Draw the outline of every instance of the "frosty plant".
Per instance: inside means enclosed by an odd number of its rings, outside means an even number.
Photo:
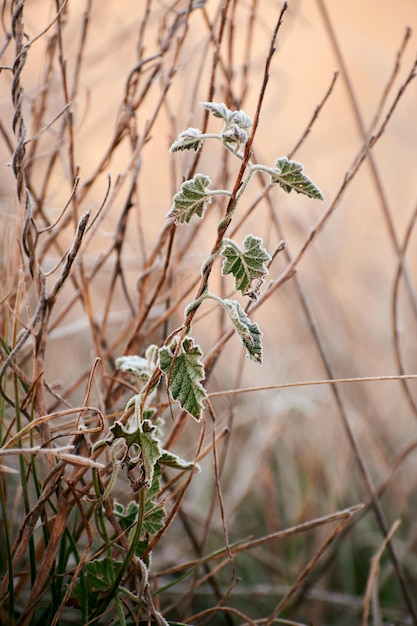
[[[205,299],[213,299],[225,310],[241,340],[247,356],[256,363],[262,363],[262,334],[257,324],[251,321],[244,309],[238,301],[222,298],[210,292],[208,281],[209,271],[218,257],[222,257],[222,276],[232,274],[235,280],[235,289],[251,299],[257,300],[262,283],[268,273],[267,264],[271,258],[260,237],[248,233],[241,245],[223,235],[226,227],[230,222],[238,206],[239,201],[252,177],[257,171],[269,174],[271,183],[280,185],[285,192],[289,193],[293,190],[311,198],[323,199],[322,191],[303,173],[303,165],[286,157],[277,158],[273,167],[255,164],[249,160],[242,182],[233,200],[228,205],[226,214],[217,227],[219,237],[213,250],[203,264],[201,271],[203,283],[198,296],[186,309],[183,327],[166,341],[164,346],[159,350],[159,370],[156,376],[165,375],[169,391],[173,399],[179,402],[180,406],[197,420],[201,418],[206,392],[203,385],[204,375],[201,349],[190,335],[192,316]],[[202,106],[224,122],[220,133],[203,133],[197,128],[189,128],[181,133],[170,149],[171,153],[187,150],[199,150],[207,139],[218,140],[239,159],[244,159],[245,147],[249,137],[248,130],[252,125],[252,118],[242,110],[232,111],[224,103],[202,102]],[[194,218],[203,219],[208,206],[214,196],[224,196],[232,198],[232,192],[222,189],[210,189],[211,181],[208,176],[198,173],[191,179],[184,182],[173,198],[173,205],[167,217],[172,218],[176,224],[187,224]]]
[[[155,352],[153,372],[149,370],[149,359],[143,361],[148,378],[135,402],[137,421],[142,424],[148,395],[154,390],[161,378],[165,376],[170,396],[197,421],[201,419],[206,391],[203,384],[205,377],[202,351],[191,335],[192,319],[203,301],[207,299],[214,300],[225,310],[241,340],[247,356],[257,363],[262,364],[262,334],[256,322],[252,321],[238,300],[224,299],[210,292],[208,283],[211,266],[222,256],[222,276],[232,274],[235,280],[235,289],[254,301],[258,298],[261,286],[268,272],[267,265],[272,257],[263,246],[262,238],[249,233],[241,245],[225,236],[225,231],[237,209],[239,201],[255,172],[262,172],[269,175],[271,184],[278,184],[287,193],[294,191],[316,199],[323,199],[322,193],[304,172],[302,164],[284,157],[277,159],[272,167],[252,163],[249,159],[244,176],[234,199],[231,191],[220,189],[210,189],[211,181],[208,176],[198,173],[191,179],[184,181],[173,199],[173,204],[167,216],[177,224],[188,224],[193,219],[202,219],[213,197],[225,196],[229,198],[226,214],[217,227],[218,236],[216,244],[201,268],[202,282],[196,299],[188,305],[185,311],[183,325],[169,336],[162,347]],[[202,102],[202,106],[224,122],[220,133],[204,133],[197,128],[189,128],[181,133],[170,149],[171,153],[187,150],[199,151],[207,139],[218,140],[239,159],[243,160],[249,136],[248,130],[253,124],[251,117],[241,110],[232,111],[224,103]],[[124,357],[119,363],[124,369],[135,368],[135,361],[140,357]],[[143,379],[144,370],[137,375]]]
[[[208,206],[214,196],[225,196],[229,198],[224,218],[217,224],[217,241],[201,269],[201,283],[195,300],[186,307],[182,326],[171,334],[160,348],[153,345],[148,346],[144,358],[136,355],[120,357],[116,362],[117,368],[136,377],[138,392],[128,402],[124,416],[113,424],[107,437],[95,445],[95,450],[107,444],[111,446],[112,474],[104,492],[100,488],[96,473],[96,491],[99,501],[105,501],[112,492],[120,467],[126,468],[133,493],[138,494],[139,502],[133,501],[125,508],[115,502],[114,513],[123,529],[130,530],[128,537],[128,554],[114,572],[111,557],[91,561],[87,564],[85,573],[90,589],[97,589],[97,596],[94,600],[95,614],[100,614],[117,594],[128,566],[133,557],[139,557],[142,584],[146,584],[150,537],[163,530],[165,514],[163,505],[158,501],[162,468],[167,465],[182,470],[192,470],[195,466],[162,449],[154,411],[149,402],[162,377],[166,377],[167,387],[171,398],[197,421],[201,419],[207,394],[203,384],[205,377],[202,350],[191,335],[192,321],[196,312],[205,299],[211,299],[224,308],[241,340],[247,356],[257,363],[262,364],[262,333],[238,301],[219,297],[209,291],[209,279],[211,268],[218,258],[222,257],[222,276],[233,274],[236,290],[254,301],[258,298],[271,256],[263,246],[262,239],[249,233],[241,245],[225,236],[241,197],[255,172],[268,173],[272,184],[278,184],[289,194],[292,190],[316,199],[323,199],[320,189],[304,174],[301,163],[283,157],[277,159],[273,167],[254,164],[248,159],[242,181],[234,195],[228,190],[210,188],[211,181],[208,176],[199,173],[183,183],[173,199],[173,204],[167,216],[177,224],[187,224],[194,218],[203,219]],[[244,160],[252,119],[243,111],[233,111],[223,104],[203,102],[202,106],[209,110],[214,116],[223,120],[223,127],[219,134],[203,133],[198,128],[187,128],[172,145],[169,151],[199,150],[207,139],[218,140],[238,158]],[[82,587],[78,583],[73,590],[73,596],[82,596]],[[159,615],[158,623],[167,623]],[[98,597],[105,587],[105,596]]]
[[[89,562],[85,572],[90,588],[107,588],[105,596],[95,598],[95,614],[99,614],[116,595],[132,557],[139,557],[142,584],[146,584],[148,559],[151,548],[149,538],[163,530],[165,513],[163,505],[158,501],[162,468],[167,465],[182,470],[192,470],[195,466],[162,449],[154,409],[149,405],[152,395],[161,379],[165,376],[170,397],[198,422],[202,417],[206,392],[204,385],[205,375],[202,350],[191,335],[192,321],[196,312],[204,300],[211,299],[224,308],[241,340],[247,356],[257,363],[262,364],[262,334],[256,322],[251,321],[246,311],[238,301],[220,297],[209,290],[209,278],[212,266],[222,256],[222,276],[233,274],[236,290],[253,301],[258,299],[262,284],[268,272],[267,264],[272,257],[263,246],[262,239],[249,233],[241,245],[225,236],[241,197],[255,172],[269,174],[271,183],[280,185],[286,193],[294,191],[318,199],[323,199],[320,190],[304,173],[300,163],[284,157],[277,159],[273,167],[254,164],[248,159],[241,183],[235,195],[227,190],[210,188],[211,180],[207,175],[198,174],[183,183],[173,199],[173,204],[167,216],[177,224],[187,224],[193,219],[203,219],[208,206],[214,196],[225,196],[229,198],[224,218],[217,224],[217,241],[201,269],[201,283],[195,299],[185,309],[183,324],[166,339],[162,347],[148,346],[144,358],[136,355],[120,357],[116,362],[117,368],[136,377],[138,392],[128,402],[124,416],[113,424],[107,437],[95,445],[95,450],[107,444],[111,446],[112,474],[104,492],[100,488],[96,473],[96,491],[99,501],[105,502],[113,489],[120,466],[126,468],[132,491],[139,496],[139,502],[131,502],[127,508],[115,503],[114,513],[122,529],[130,530],[128,537],[128,554],[115,573],[110,557]],[[207,139],[216,139],[244,163],[246,145],[249,139],[248,131],[253,121],[244,111],[233,111],[223,104],[203,102],[202,106],[209,110],[214,116],[223,120],[223,127],[218,134],[202,133],[198,128],[188,128],[172,145],[169,151],[199,150]],[[82,595],[82,588],[77,583],[73,595]],[[165,623],[162,617],[158,616],[159,623]]]
[[[217,239],[212,251],[203,264],[201,270],[201,283],[195,299],[185,309],[183,324],[166,339],[162,347],[149,346],[144,357],[134,355],[121,357],[115,362],[118,368],[135,376],[139,392],[128,401],[124,416],[111,427],[107,439],[96,444],[96,448],[108,444],[112,449],[113,473],[102,497],[103,501],[112,491],[119,467],[125,467],[134,493],[140,494],[141,505],[132,504],[133,510],[115,510],[117,517],[130,521],[141,512],[142,517],[131,537],[131,551],[136,544],[136,555],[147,555],[147,543],[141,540],[144,531],[149,535],[163,527],[164,508],[155,499],[158,492],[162,465],[169,465],[181,470],[192,469],[195,465],[186,462],[161,448],[158,428],[154,423],[155,412],[149,402],[161,378],[165,376],[170,397],[198,422],[202,417],[206,392],[204,385],[205,375],[202,350],[191,335],[192,321],[196,312],[204,300],[211,299],[223,307],[240,338],[248,358],[262,364],[262,334],[256,322],[251,321],[246,311],[238,301],[220,297],[209,290],[209,279],[211,268],[218,258],[222,257],[222,276],[233,274],[236,290],[253,301],[258,299],[261,286],[268,272],[267,265],[272,257],[263,246],[262,239],[249,233],[241,245],[224,235],[237,208],[240,199],[255,172],[268,173],[272,184],[278,184],[289,194],[292,190],[316,199],[323,199],[320,189],[304,174],[301,163],[282,157],[271,167],[255,164],[248,160],[242,181],[235,196],[228,190],[210,188],[211,180],[207,175],[198,174],[183,183],[173,199],[173,204],[167,216],[177,224],[187,224],[193,219],[203,219],[208,206],[214,196],[225,196],[229,198],[224,218],[217,224]],[[223,127],[218,134],[202,133],[198,128],[190,128],[181,133],[170,149],[172,153],[185,150],[199,150],[207,139],[218,140],[239,159],[244,159],[252,119],[243,111],[233,111],[223,104],[203,102],[202,106],[209,110],[214,116],[223,120]],[[117,578],[117,583],[122,577],[122,569]]]

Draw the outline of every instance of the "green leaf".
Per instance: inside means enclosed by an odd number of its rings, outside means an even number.
[[[237,125],[239,127],[243,129],[245,129],[250,128],[253,124],[253,120],[246,112],[242,110],[239,110],[234,112],[233,119],[233,123]]]
[[[205,389],[201,383],[205,376],[203,364],[201,360],[203,354],[200,346],[195,344],[192,337],[185,337],[174,360],[177,345],[175,341],[169,346],[163,346],[159,351],[160,367],[167,379],[168,388],[173,399],[179,402],[180,406],[198,421],[201,419],[203,408],[203,401],[207,396]]]
[[[224,103],[206,102],[201,102],[199,104],[208,110],[217,118],[222,118],[226,122],[230,121],[231,117],[233,113]]]
[[[118,502],[114,502],[114,506],[113,509],[114,513],[117,518],[120,525],[123,530],[127,530],[134,524],[138,517],[139,505],[136,501],[130,501],[126,507],[122,504]]]
[[[246,143],[248,139],[248,135],[247,131],[236,124],[232,124],[231,126],[222,132],[221,136],[223,143],[228,144],[236,144],[238,145]]]
[[[147,369],[147,360],[144,358],[137,355],[130,355],[126,356],[117,357],[115,363],[117,369],[123,372],[131,373],[135,375],[139,379],[148,374]]]
[[[262,365],[262,333],[256,323],[252,322],[240,304],[236,301],[225,299],[221,302],[223,307],[229,315],[232,322],[241,339],[243,344],[246,349],[248,358]]]
[[[210,111],[215,117],[223,119],[227,128],[234,124],[240,128],[243,129],[249,128],[253,123],[253,119],[242,110],[230,110],[224,103],[206,102],[201,102],[200,105]]]
[[[198,151],[202,145],[204,140],[203,135],[199,129],[191,127],[184,131],[181,132],[177,140],[170,146],[169,152],[173,153],[178,151],[191,150]]]
[[[163,449],[162,455],[158,461],[159,465],[163,465],[180,470],[191,470],[195,467],[197,471],[200,471],[200,466],[194,462],[190,462],[186,461],[172,452]]]
[[[148,432],[139,432],[139,439],[140,459],[143,464],[144,474],[144,482],[146,487],[148,487],[152,484],[154,473],[155,465],[162,453],[162,451],[158,440],[153,431]],[[133,457],[131,461],[134,461]]]
[[[211,181],[209,177],[201,174],[196,174],[193,178],[182,183],[179,192],[176,193],[173,199],[173,205],[167,217],[173,217],[176,223],[189,223],[194,214],[202,219],[207,205],[211,202],[211,198],[205,189],[210,185]]]
[[[153,535],[163,528],[166,516],[165,510],[163,504],[157,500],[161,489],[160,482],[162,472],[158,462],[155,468],[155,470],[153,482],[150,488],[147,492],[145,502],[144,531],[147,535]]]
[[[99,590],[108,588],[112,585],[115,573],[114,565],[121,565],[121,563],[115,563],[106,558],[102,559],[97,559],[86,563],[85,570],[88,580],[88,587],[92,590]]]
[[[242,110],[230,110],[224,103],[206,102],[201,102],[200,104],[215,116],[224,120],[224,125],[221,134],[221,139],[224,144],[235,144],[238,146],[247,142],[249,136],[247,130],[253,123],[253,119]]]
[[[147,382],[154,371],[156,364],[158,347],[152,344],[147,349],[145,353],[145,358],[137,355],[130,355],[118,357],[115,362],[116,369],[117,369],[123,372],[133,374],[136,378],[141,388]]]
[[[109,428],[110,432],[113,437],[111,444],[116,440],[121,438],[124,439],[127,445],[127,451],[124,456],[124,463],[131,467],[135,465],[141,465],[143,471],[142,486],[149,488],[153,480],[155,465],[162,454],[162,451],[156,433],[156,429],[150,421],[145,419],[136,430],[132,430],[126,429],[124,425],[117,421]]]
[[[143,524],[143,532],[145,536],[153,535],[163,528],[166,516],[164,505],[156,501],[160,491],[160,483],[161,471],[160,467],[156,464],[152,484],[146,492],[144,517]],[[126,531],[132,528],[139,516],[139,504],[135,501],[131,501],[125,506],[115,501],[114,506],[114,512],[122,529]],[[138,543],[137,556],[141,556],[146,549],[149,541],[145,539]]]
[[[83,568],[83,572],[88,590],[88,599],[91,607],[95,606],[101,593],[111,588],[114,580],[117,575],[118,571],[123,564],[108,558],[97,559],[87,562]],[[82,591],[80,581],[78,579],[70,596],[82,600]]]
[[[264,264],[272,258],[262,246],[262,239],[249,234],[243,241],[243,249],[239,248],[234,242],[230,245],[226,245],[221,254],[225,259],[222,266],[222,275],[226,275],[230,273],[235,277],[235,289],[241,291],[244,296],[251,287],[251,281],[254,279],[262,279],[267,273],[267,269]]]
[[[271,171],[271,183],[277,183],[288,193],[294,190],[311,198],[323,200],[324,197],[320,190],[303,172],[303,165],[296,161],[290,161],[287,157],[283,157],[275,161],[275,166]]]

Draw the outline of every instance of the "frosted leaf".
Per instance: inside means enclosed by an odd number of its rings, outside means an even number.
[[[229,144],[233,143],[238,145],[245,144],[248,139],[248,134],[247,130],[253,123],[253,119],[242,110],[230,110],[224,103],[206,102],[201,102],[200,104],[215,116],[224,120],[224,125],[220,136],[224,144]]]
[[[181,132],[178,138],[171,146],[169,150],[170,153],[187,150],[191,150],[198,151],[202,145],[204,140],[201,131],[197,128],[190,127],[186,131]]]
[[[203,217],[206,207],[211,201],[211,197],[207,192],[207,188],[211,182],[210,178],[201,174],[196,174],[193,178],[182,183],[180,189],[175,195],[173,199],[173,205],[167,216],[169,218],[174,218],[176,223],[189,223],[194,214],[201,219]]]
[[[252,360],[262,365],[262,333],[256,323],[252,322],[240,304],[236,301],[224,299],[222,305],[228,314],[235,328],[238,333],[247,352],[247,356]]]
[[[208,396],[202,384],[205,377],[204,367],[201,359],[203,355],[202,351],[199,345],[195,344],[192,337],[187,337],[183,339],[180,349],[174,359],[177,344],[174,342],[169,346],[163,346],[159,351],[160,368],[167,378],[168,388],[173,399],[179,402],[180,406],[198,421],[201,419],[203,408],[203,400]]]
[[[162,455],[162,451],[156,433],[156,429],[149,420],[145,420],[134,430],[128,430],[121,422],[117,421],[110,427],[110,433],[113,438],[112,444],[118,439],[123,439],[126,443],[127,449],[122,462],[130,468],[134,465],[141,465],[143,472],[142,485],[148,488],[151,486],[153,480],[155,464]]]
[[[289,193],[294,190],[311,198],[324,200],[324,196],[318,187],[303,173],[303,165],[299,162],[290,160],[286,157],[281,158],[276,160],[275,166],[271,172],[271,183],[277,183],[281,186],[283,190]]]
[[[222,275],[232,274],[235,278],[235,289],[241,291],[244,296],[251,287],[251,281],[254,279],[261,279],[268,273],[265,264],[272,258],[262,246],[262,239],[249,234],[244,240],[242,249],[235,244],[226,246],[221,253],[224,258],[222,269]]]
[[[224,103],[206,102],[201,102],[200,105],[210,111],[214,116],[218,118],[222,118],[226,123],[229,122],[234,112],[228,108]]]
[[[173,453],[164,449],[162,455],[158,462],[160,465],[164,465],[173,468],[181,470],[191,470],[195,468],[198,471],[202,471],[199,465],[193,462],[189,462]]]

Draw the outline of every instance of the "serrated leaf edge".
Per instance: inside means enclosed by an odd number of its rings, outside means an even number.
[[[285,191],[289,193],[293,190],[310,198],[324,200],[324,196],[316,184],[305,174],[303,164],[297,161],[288,159],[288,157],[281,157],[275,161],[275,168],[268,168],[271,175],[271,183],[273,184],[277,183]],[[297,173],[302,179],[298,185],[287,181],[283,176],[283,166],[292,165],[295,173]],[[306,189],[302,189],[305,184]],[[312,188],[310,192],[308,188]]]
[[[221,254],[224,258],[221,272],[223,276],[231,274],[235,277],[235,289],[245,295],[250,291],[252,281],[256,279],[261,279],[269,273],[264,264],[271,260],[271,256],[263,246],[263,242],[262,238],[249,234],[245,238],[241,247],[232,240],[225,239],[227,245],[223,249]],[[240,260],[241,264],[244,269],[244,275],[241,279],[237,276],[238,268],[234,272],[232,266],[229,266],[230,257],[227,253],[228,248],[236,254],[236,260]],[[258,250],[261,256],[260,269],[255,269],[248,264],[248,259],[254,259],[250,252],[254,249]],[[245,276],[247,280],[243,283]]]

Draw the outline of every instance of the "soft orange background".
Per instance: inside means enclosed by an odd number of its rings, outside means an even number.
[[[417,4],[415,0],[329,0],[325,3],[348,74],[344,75],[324,24],[322,3],[314,0],[290,1],[279,36],[254,146],[257,160],[269,165],[292,150],[329,86],[335,70],[340,72],[332,93],[296,157],[325,195],[324,203],[276,190],[274,194],[289,251],[294,256],[335,196],[363,143],[346,85],[348,79],[366,129],[370,125],[392,71],[407,25],[417,30]],[[369,164],[365,163],[324,228],[297,268],[336,378],[398,374],[393,345],[392,307],[394,280],[399,261],[391,240]],[[226,507],[230,517],[260,476],[269,489],[274,480],[268,473],[267,462],[279,448],[283,485],[280,493],[289,523],[308,516],[308,510],[330,512],[342,502],[355,503],[363,498],[363,491],[350,495],[350,473],[355,465],[328,386],[251,393],[239,398],[239,454],[226,470]],[[129,0],[94,2],[78,95],[73,105],[75,120],[75,160],[80,169],[81,184],[91,176],[111,140],[123,96],[127,75],[137,61],[136,42],[144,2]],[[190,20],[190,28],[167,99],[142,153],[140,204],[147,250],[151,250],[191,159],[187,154],[168,155],[169,145],[183,128],[201,125],[203,112],[197,103],[207,98],[211,50],[202,62],[209,37],[200,11],[196,10]],[[232,339],[210,381],[211,389],[323,379],[327,377],[291,280],[255,314],[264,334],[264,367],[247,362],[241,379],[236,375],[242,352],[238,340]],[[342,392],[354,429],[378,481],[386,475],[396,454],[417,436],[416,419],[406,400],[399,381],[343,385]],[[380,183],[401,246],[417,203],[417,80],[409,86],[373,153]],[[48,358],[47,378],[68,382],[95,357],[87,323],[75,311],[54,334]],[[242,106],[249,115],[254,115],[271,34],[282,4],[274,0],[258,1],[247,96]],[[9,153],[0,138],[0,214],[8,229],[19,222]],[[402,284],[399,301],[401,342],[407,372],[417,372],[416,319]],[[416,517],[407,504],[417,489],[415,460],[411,459],[390,492],[396,515],[404,515],[413,525]],[[178,290],[196,272],[209,252],[215,235],[215,216],[209,217],[203,234],[201,229],[183,267],[184,275],[176,277]],[[123,145],[85,196],[81,209],[98,208],[104,196],[108,171],[114,183],[127,166],[130,153]],[[26,93],[25,112],[30,120],[30,101],[41,87],[45,40],[36,41],[21,78]],[[235,74],[231,79],[236,93],[241,83],[250,2],[237,2],[235,16]],[[47,202],[51,218],[58,215],[72,188],[65,158],[53,178]],[[65,43],[69,71],[73,71],[84,4],[69,0]],[[83,256],[86,264],[107,248],[126,189],[103,217],[100,233]],[[240,242],[249,230],[261,237],[272,252],[279,240],[271,227],[266,203],[261,204],[252,220],[241,228],[235,238]],[[36,0],[25,6],[26,25],[31,38],[53,17],[54,3]],[[417,33],[413,32],[382,114],[383,119],[414,62],[417,48]],[[128,233],[125,257],[133,294],[142,262],[138,231],[133,227]],[[139,134],[154,111],[165,75],[162,71],[136,117]],[[4,69],[1,76],[0,117],[5,127],[11,128],[10,74]],[[216,180],[223,166],[217,151],[206,147],[198,168]],[[206,350],[212,343],[211,322],[204,318],[195,327],[195,337]],[[160,24],[155,16],[148,31],[145,57],[158,51],[156,37]],[[415,288],[417,236],[412,234],[406,258]],[[51,97],[48,109],[52,117],[63,107],[59,74],[55,69],[56,99]],[[196,480],[195,499],[204,507],[204,484],[212,478],[203,472]],[[223,101],[225,78],[219,70],[214,100]],[[271,266],[271,279],[286,268],[282,255]],[[242,202],[243,210],[260,190],[256,183]],[[53,129],[43,137],[45,152],[54,144]],[[100,284],[92,287],[95,305],[100,312]],[[228,399],[218,400],[219,414],[228,415]],[[127,313],[122,306],[115,314],[115,326]],[[219,3],[207,0],[208,14],[213,15]],[[321,485],[313,484],[318,468],[324,477]],[[219,122],[211,117],[208,128],[216,132]],[[199,426],[189,423],[190,434],[197,436]],[[46,162],[40,157],[37,165],[40,177]],[[12,51],[7,51],[2,65],[13,60]],[[46,257],[45,264],[52,268],[57,259]],[[296,477],[304,471],[307,487]],[[416,382],[409,387],[417,400]],[[178,239],[186,236],[183,226]]]
[[[397,373],[392,346],[391,304],[394,274],[398,264],[368,165],[364,165],[327,225],[298,267],[338,376],[359,376]],[[329,86],[334,70],[341,70],[325,28],[320,2],[291,2],[280,31],[254,147],[258,161],[269,164],[292,149]],[[110,142],[120,110],[127,74],[136,62],[137,34],[143,9],[140,3],[125,1],[93,3],[79,91],[73,106],[75,118],[75,156],[82,182],[89,178]],[[169,155],[167,150],[176,133],[201,123],[202,111],[196,102],[207,97],[211,52],[202,66],[201,60],[208,38],[200,10],[191,14],[190,27],[168,98],[172,120],[162,110],[142,155],[141,213],[146,227],[146,238],[151,249],[190,160],[186,155]],[[395,62],[407,26],[417,26],[417,6],[413,0],[386,1],[338,0],[326,5],[365,126],[369,126]],[[325,204],[276,191],[276,196],[289,250],[294,254],[333,199],[363,142],[341,72],[331,96],[296,157],[325,194]],[[251,383],[323,378],[324,374],[290,285],[285,285],[258,315],[265,333],[265,364],[262,370],[248,363]],[[417,202],[415,166],[417,162],[417,81],[411,83],[373,155],[400,242]],[[255,42],[250,60],[249,87],[244,107],[249,114],[254,114],[272,29],[282,4],[269,0],[258,3]],[[38,91],[44,68],[45,37],[34,44],[22,77],[26,98],[26,114],[30,121],[30,100]],[[114,181],[125,168],[130,154],[122,146],[85,198],[82,209],[98,207],[104,195],[107,170]],[[69,1],[65,42],[69,76],[74,69],[84,5]],[[234,27],[236,69],[233,83],[239,92],[248,16],[247,5],[237,2]],[[38,0],[25,6],[25,23],[29,36],[34,37],[54,15],[53,3]],[[58,214],[72,187],[65,161],[53,180],[48,199],[51,217]],[[14,182],[8,162],[11,156],[1,143],[1,179],[2,214],[15,212]],[[396,383],[382,387],[367,387],[371,405],[381,392],[386,400],[379,415],[390,423],[397,404]],[[417,36],[413,33],[385,109],[390,105],[415,56]],[[102,239],[91,243],[91,257],[106,247],[117,217],[117,203],[102,221]],[[402,329],[410,370],[416,365],[414,320],[404,317]],[[3,70],[0,112],[5,127],[11,119],[10,74]],[[141,133],[160,93],[161,75],[136,118]],[[271,245],[266,209],[260,209],[251,227]],[[158,19],[153,18],[145,46],[145,56],[157,52]],[[129,261],[134,286],[138,272],[136,231],[130,232],[131,250]],[[199,167],[215,178],[219,170],[217,157],[205,152]],[[191,261],[198,266],[208,251],[214,233],[207,228],[207,242],[200,242]],[[59,73],[55,68],[56,100],[50,98],[51,117],[63,106]],[[415,266],[415,237],[411,241],[407,260],[413,273]],[[214,100],[224,99],[224,78],[220,72]],[[285,266],[279,256],[271,271],[277,276]],[[44,137],[45,151],[54,143],[53,129]],[[211,15],[219,5],[208,0],[207,9]],[[217,130],[217,120],[210,119],[210,129]],[[40,174],[45,162],[40,157],[38,165]],[[52,266],[56,259],[46,260]]]

